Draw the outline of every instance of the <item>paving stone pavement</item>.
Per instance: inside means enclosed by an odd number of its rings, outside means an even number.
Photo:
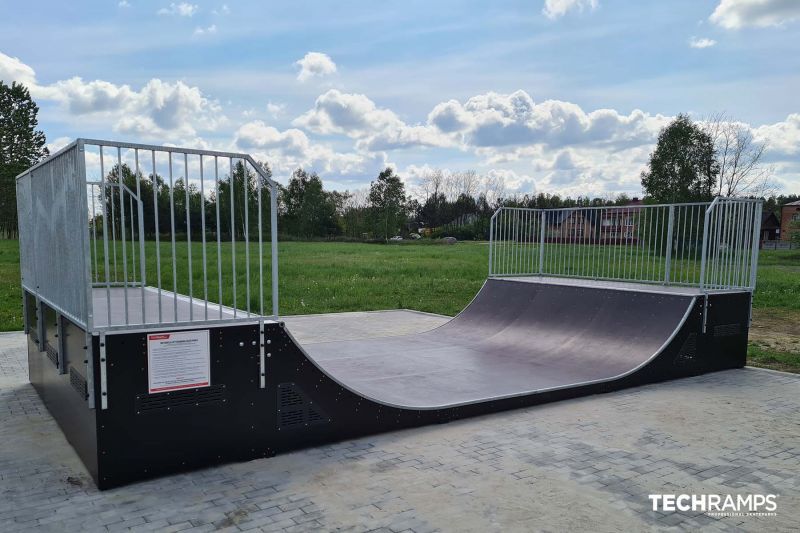
[[[0,531],[312,531],[555,531],[620,531],[665,530],[796,531],[800,518],[800,376],[746,368],[434,426],[353,440],[263,460],[227,465],[99,492],[28,382],[22,333],[0,335]],[[665,513],[651,511],[650,493],[778,494],[777,517],[712,517],[699,513]]]

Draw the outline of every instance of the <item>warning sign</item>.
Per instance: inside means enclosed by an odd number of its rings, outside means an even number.
[[[148,334],[148,370],[149,394],[192,388],[210,386],[210,363],[209,330],[188,331],[152,334]]]

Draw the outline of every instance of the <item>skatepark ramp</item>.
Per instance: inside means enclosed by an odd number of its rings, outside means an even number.
[[[717,199],[709,203],[554,210],[500,208],[493,216],[488,250],[489,274],[481,290],[460,314],[435,329],[402,335],[334,335],[315,340],[295,337],[291,318],[281,319],[278,307],[276,185],[248,155],[102,141],[79,140],[17,178],[22,273],[30,380],[100,488],[227,461],[246,460],[362,435],[429,424],[744,365],[756,265],[761,203],[755,200]],[[364,328],[338,320],[342,331]]]

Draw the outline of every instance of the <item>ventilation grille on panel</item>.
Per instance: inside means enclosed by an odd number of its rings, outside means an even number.
[[[56,367],[60,366],[59,365],[59,357],[58,352],[49,342],[45,342],[45,352],[47,356]]]
[[[328,418],[324,413],[299,387],[292,383],[283,383],[278,385],[277,389],[278,399],[278,429],[284,429],[305,427],[316,424],[328,422]]]
[[[85,400],[88,396],[87,380],[74,368],[70,368],[69,377],[70,375],[70,382],[73,387]]]
[[[165,392],[154,394],[143,394],[137,395],[135,405],[137,414],[143,414],[192,407],[199,407],[221,405],[226,402],[226,392],[225,385],[213,385],[208,387],[178,391]]]
[[[726,324],[718,325],[714,326],[713,331],[713,335],[717,337],[728,336],[732,336],[739,335],[742,331],[741,324],[737,323],[733,323],[731,324]]]
[[[697,356],[697,333],[690,333],[684,342],[676,358],[676,363],[684,363],[693,362]]]

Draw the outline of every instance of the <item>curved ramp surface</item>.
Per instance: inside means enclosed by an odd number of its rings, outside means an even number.
[[[627,291],[490,279],[464,311],[443,326],[420,334],[309,344],[303,346],[309,358],[340,385],[368,399],[387,405],[412,409],[436,409],[585,385],[621,378],[644,366],[663,350],[685,322],[695,303],[695,296],[688,295]]]

